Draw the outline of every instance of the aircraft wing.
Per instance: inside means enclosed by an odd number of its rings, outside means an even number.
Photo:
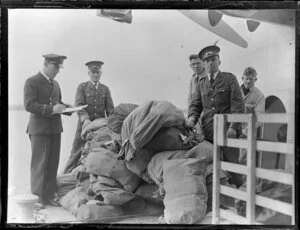
[[[179,12],[183,14],[185,16],[199,25],[213,33],[227,40],[232,43],[244,48],[248,48],[248,44],[246,40],[245,40],[233,29],[223,20],[220,21],[214,26],[211,25],[208,19],[208,11],[204,10],[179,10]]]

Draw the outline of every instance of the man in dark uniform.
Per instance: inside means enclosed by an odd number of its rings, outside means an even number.
[[[109,88],[105,85],[100,83],[100,79],[102,72],[102,65],[105,64],[101,61],[91,61],[85,64],[89,70],[88,75],[89,73],[90,80],[86,82],[80,83],[77,89],[75,102],[75,106],[87,105],[89,106],[78,113],[78,123],[72,148],[70,156],[64,170],[64,173],[70,173],[77,165],[81,155],[82,149],[84,142],[81,137],[81,131],[90,123],[95,119],[108,117],[114,110],[114,106],[113,102]]]
[[[27,79],[24,88],[24,106],[26,110],[31,113],[29,123],[27,129],[31,143],[32,152],[31,165],[31,192],[39,197],[39,201],[42,205],[43,208],[45,204],[53,205],[57,204],[53,200],[56,190],[56,185],[57,171],[59,162],[61,141],[61,134],[63,130],[60,113],[68,106],[63,103],[61,91],[58,82],[54,79],[62,66],[65,56],[53,54],[43,55],[45,59],[43,69],[37,74]]]
[[[187,126],[193,128],[202,111],[203,112],[202,123],[202,130],[206,140],[213,143],[213,118],[215,114],[224,113],[224,114],[233,113],[243,113],[244,107],[243,99],[237,79],[233,74],[219,71],[220,60],[219,55],[220,48],[214,45],[206,47],[200,51],[199,56],[204,63],[205,69],[208,77],[201,78],[197,86],[197,89],[193,97],[189,108]],[[238,163],[239,157],[239,149],[224,147],[222,149],[224,160],[229,162]],[[236,138],[240,134],[241,124],[232,122],[227,128],[227,136],[231,138]],[[241,177],[231,173],[232,177],[232,182],[238,186],[241,184]]]

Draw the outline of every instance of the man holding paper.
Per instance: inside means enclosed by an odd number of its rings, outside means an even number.
[[[105,85],[100,83],[100,79],[102,74],[102,65],[105,64],[101,61],[91,61],[86,63],[87,68],[88,66],[90,80],[86,82],[80,83],[77,89],[75,102],[75,106],[87,105],[86,108],[78,112],[78,123],[72,148],[70,156],[64,170],[64,173],[70,173],[76,166],[80,158],[84,141],[81,137],[81,131],[90,123],[94,120],[98,118],[104,118],[109,116],[113,112],[114,108],[113,102],[109,88]]]
[[[62,102],[62,96],[59,84],[54,78],[55,78],[63,64],[63,61],[68,57],[54,54],[42,55],[45,59],[43,69],[37,74],[27,79],[24,88],[24,106],[26,111],[30,112],[30,118],[27,130],[31,143],[32,152],[31,165],[31,193],[39,197],[39,202],[42,208],[45,205],[56,205],[55,199],[57,170],[59,162],[61,141],[61,134],[63,130],[61,118],[61,114],[68,106]]]

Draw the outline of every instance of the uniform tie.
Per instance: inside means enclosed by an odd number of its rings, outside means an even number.
[[[210,85],[212,86],[214,82],[214,77],[213,79],[214,75],[212,73],[210,76]]]
[[[250,90],[243,85],[242,88],[244,95],[247,95],[249,91]]]
[[[53,79],[49,78],[49,82],[51,86],[52,88],[53,86]]]

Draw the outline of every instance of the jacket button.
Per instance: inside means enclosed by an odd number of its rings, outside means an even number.
[[[212,109],[215,109],[215,107],[212,107]]]

